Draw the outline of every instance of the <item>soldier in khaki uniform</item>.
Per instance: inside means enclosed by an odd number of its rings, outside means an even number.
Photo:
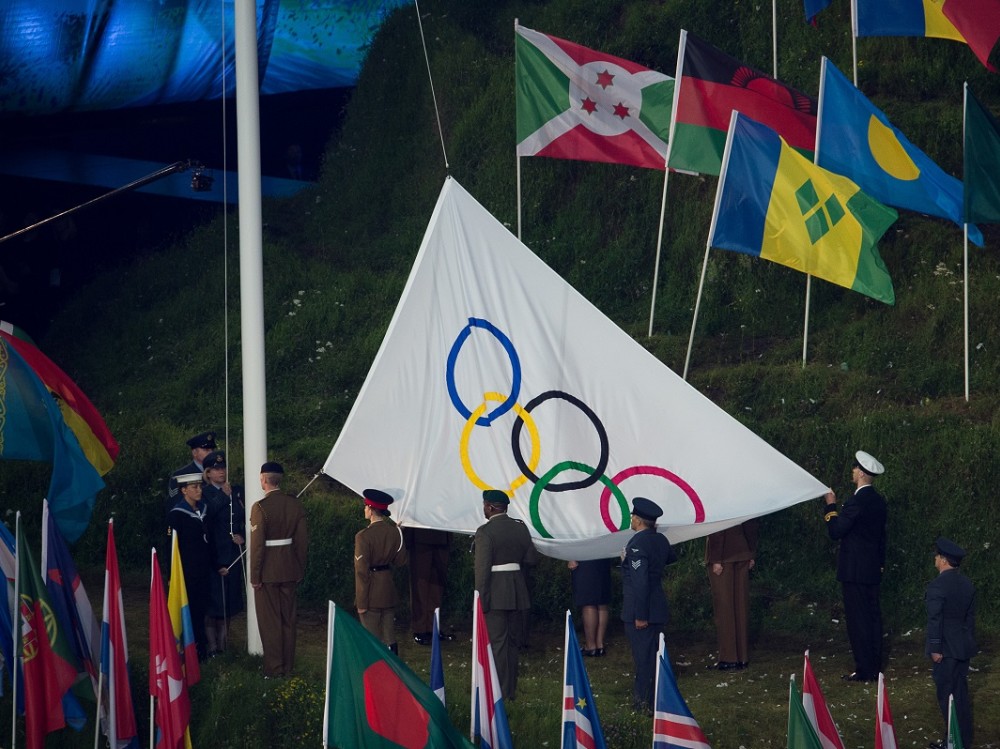
[[[289,676],[293,668],[296,634],[296,585],[303,579],[308,547],[308,531],[302,503],[296,498],[280,492],[279,487],[284,472],[282,466],[274,461],[262,464],[260,479],[265,496],[253,505],[250,518],[251,583],[255,593],[255,607],[263,648],[265,677]]]
[[[374,489],[367,489],[363,491],[365,519],[369,521],[369,526],[355,535],[354,560],[357,610],[363,626],[398,655],[398,649],[394,629],[394,615],[398,597],[393,578],[392,569],[406,564],[408,557],[401,530],[388,519],[390,513],[388,507],[395,500],[385,492]]]

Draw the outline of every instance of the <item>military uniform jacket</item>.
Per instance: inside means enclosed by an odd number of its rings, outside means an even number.
[[[206,505],[199,501],[193,509],[183,498],[168,512],[168,522],[170,527],[177,536],[179,549],[185,580],[190,582],[207,579],[213,566],[214,551],[210,541],[206,517]]]
[[[925,593],[925,601],[928,617],[925,653],[929,656],[933,653],[940,653],[945,657],[968,661],[977,651],[975,639],[975,591],[973,583],[956,569],[942,571],[928,586]]]
[[[273,489],[252,507],[250,521],[251,584],[297,582],[303,580],[308,548],[308,531],[303,505],[298,499]],[[274,541],[283,542],[291,541],[274,546]],[[266,541],[271,541],[272,545],[267,545]]]
[[[245,538],[245,515],[244,494],[242,486],[236,485],[231,486],[232,495],[228,496],[220,489],[210,484],[203,489],[203,495],[207,510],[206,520],[214,552],[214,565],[216,569],[227,567],[238,559],[242,549],[232,540],[233,533]]]
[[[840,540],[837,576],[838,581],[848,583],[879,584],[885,563],[887,542],[886,531],[887,508],[884,498],[869,484],[858,489],[842,506],[838,514],[826,522],[830,539]]]
[[[475,588],[479,591],[481,603],[484,613],[493,610],[526,610],[530,608],[530,600],[525,577],[525,567],[537,564],[540,557],[533,544],[530,533],[524,523],[509,517],[505,512],[495,515],[477,529],[474,540],[475,558],[474,562],[475,576]],[[495,565],[518,564],[522,569],[510,571],[491,571]]]
[[[751,560],[755,558],[758,540],[758,522],[755,518],[743,523],[709,535],[706,542],[706,553],[705,560],[708,565],[716,563],[728,563]]]
[[[667,600],[661,584],[662,573],[665,566],[676,561],[677,557],[668,540],[654,529],[645,529],[636,533],[625,546],[625,555],[621,565],[623,580],[623,597],[622,620],[628,622],[642,620],[652,623],[667,623],[669,616]]]
[[[370,524],[355,535],[354,556],[356,605],[359,610],[392,608],[398,604],[398,597],[391,569],[406,564],[408,557],[407,549],[404,544],[401,529],[389,520],[381,520]]]

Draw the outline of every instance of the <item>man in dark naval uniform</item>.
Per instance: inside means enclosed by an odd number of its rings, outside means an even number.
[[[189,610],[199,660],[204,660],[207,654],[206,617],[209,605],[211,574],[213,559],[212,547],[207,525],[206,506],[202,499],[202,472],[176,475],[180,497],[169,513],[167,520],[172,533],[176,535],[188,600]]]
[[[946,732],[949,718],[949,696],[953,697],[963,747],[971,747],[973,738],[973,721],[967,681],[970,660],[977,650],[975,639],[975,613],[976,595],[973,583],[958,570],[966,551],[947,538],[937,538],[934,562],[939,574],[927,587],[925,597],[928,620],[926,634],[926,654],[933,662],[933,678],[936,689],[936,697],[943,716]],[[930,745],[933,749],[944,749],[948,744],[947,735],[944,740]]]
[[[856,487],[854,494],[838,510],[834,491],[828,492],[822,500],[829,538],[840,541],[837,577],[842,586],[846,624],[855,663],[855,671],[844,676],[844,680],[868,682],[877,680],[882,661],[882,622],[880,604],[880,584],[885,564],[887,540],[886,535],[887,508],[885,500],[872,485],[873,477],[884,472],[884,466],[868,452],[857,451],[852,468],[852,480]]]
[[[487,521],[477,529],[474,540],[474,552],[475,588],[478,592],[493,652],[502,694],[505,699],[514,700],[516,696],[519,650],[524,644],[527,613],[530,609],[530,600],[523,567],[537,565],[540,556],[533,545],[530,533],[524,523],[508,516],[509,496],[501,490],[488,490],[483,493],[483,511]]]
[[[179,490],[176,480],[177,476],[204,472],[204,460],[210,453],[216,449],[216,432],[208,431],[194,436],[186,442],[191,452],[192,459],[190,463],[172,473],[168,479],[168,487],[166,509],[167,513],[174,507],[179,498]]]
[[[280,491],[280,483],[284,475],[283,467],[275,462],[266,462],[261,466],[260,483],[265,496],[253,505],[250,518],[251,583],[255,593],[255,605],[263,651],[265,677],[290,676],[294,663],[297,616],[296,586],[304,577],[308,546],[308,533],[304,509],[300,500]]]
[[[659,635],[669,618],[668,603],[660,581],[666,565],[673,563],[678,558],[666,537],[656,531],[656,521],[662,514],[662,509],[648,498],[636,497],[632,501],[631,528],[636,532],[624,547],[622,554],[623,606],[621,615],[630,644],[634,663],[633,709],[651,713],[653,705],[654,679]]]
[[[363,490],[364,505],[364,517],[370,524],[355,535],[354,557],[356,604],[359,617],[364,627],[397,655],[399,651],[394,629],[394,617],[398,596],[392,573],[393,568],[406,564],[408,556],[401,529],[388,519],[390,512],[388,508],[394,501],[393,497],[385,492],[375,489]]]

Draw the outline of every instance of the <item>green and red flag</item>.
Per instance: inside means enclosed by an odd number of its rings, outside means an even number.
[[[817,112],[816,100],[778,80],[730,56],[689,32],[681,30],[677,71],[677,91],[668,163],[671,168],[719,176],[732,111],[736,110],[771,128],[793,148],[811,158],[815,147]]]
[[[675,82],[671,77],[626,60],[515,24],[515,55],[517,155],[616,163],[663,170],[666,162],[667,144]]]
[[[21,651],[24,684],[25,732],[28,749],[44,749],[47,734],[64,728],[66,723],[62,705],[62,697],[73,685],[77,677],[78,667],[69,642],[68,634],[62,631],[49,600],[47,590],[29,547],[25,541],[18,516],[16,545],[18,566]]]
[[[793,674],[790,679],[789,694],[789,706],[787,728],[787,749],[823,749],[824,745],[813,726],[803,706],[802,699]]]
[[[369,633],[353,618],[330,602],[329,610],[327,662],[327,687],[324,716],[324,745],[341,749],[446,749],[450,747],[471,749],[473,745],[450,724],[446,708],[430,688],[380,642]]]

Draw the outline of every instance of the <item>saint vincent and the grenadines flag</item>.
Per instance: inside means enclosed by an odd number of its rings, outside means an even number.
[[[856,0],[856,22],[855,35],[859,37],[886,36],[908,36],[942,38],[966,43],[981,62],[996,73],[996,68],[989,63],[990,54],[1000,35],[1000,0]]]
[[[450,722],[446,708],[435,693],[398,658],[361,626],[353,617],[330,602],[327,655],[327,688],[324,711],[323,745],[343,749],[400,749],[449,748],[472,749],[472,744],[459,733]]]
[[[972,93],[965,84],[964,146],[964,165],[963,169],[964,191],[963,219],[969,222],[1000,223],[1000,124]]]
[[[709,240],[710,246],[755,255],[854,290],[890,304],[895,302],[890,276],[876,248],[877,241],[897,218],[897,212],[864,194],[850,179],[819,168],[792,148],[773,130],[740,113],[734,112]]]
[[[715,175],[719,174],[732,110],[740,111],[775,130],[794,148],[811,156],[815,145],[817,113],[816,100],[726,54],[686,30],[681,30],[678,56],[674,122],[670,137],[668,164],[671,168]]]
[[[827,58],[822,57],[819,116],[816,163],[826,169],[849,177],[868,195],[888,205],[949,219],[962,226],[963,185],[959,180],[947,174],[891,124],[886,116],[865,97]],[[981,247],[984,239],[978,228],[970,224],[968,231],[970,240]]]
[[[520,26],[515,25],[517,155],[618,163],[663,170],[665,166],[674,83],[671,77],[626,60]]]

